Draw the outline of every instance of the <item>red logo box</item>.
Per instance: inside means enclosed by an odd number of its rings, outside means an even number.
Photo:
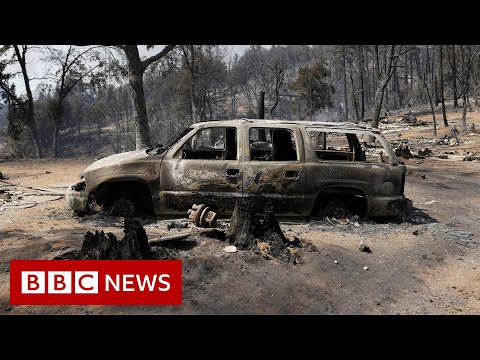
[[[10,304],[15,305],[182,305],[182,260],[10,260]]]

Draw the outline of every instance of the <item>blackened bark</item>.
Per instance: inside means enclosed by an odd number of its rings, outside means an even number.
[[[344,82],[344,105],[345,117],[345,121],[348,121],[348,105],[347,86],[347,80],[346,61],[346,48],[344,44],[343,49],[343,62]]]
[[[448,127],[448,122],[446,112],[444,94],[444,87],[443,66],[443,47],[444,46],[440,45],[440,52],[439,56],[440,62],[439,66],[440,78],[440,95],[442,106],[442,111],[443,117],[444,127]]]
[[[238,249],[256,249],[258,243],[264,243],[268,244],[269,254],[275,256],[285,255],[287,260],[291,255],[286,248],[289,246],[300,246],[300,243],[292,243],[288,241],[282,231],[273,211],[271,204],[266,204],[263,219],[256,215],[256,209],[253,201],[246,199],[238,199],[226,235],[227,240],[235,245]]]
[[[380,86],[377,89],[375,93],[374,100],[374,107],[372,117],[372,122],[371,126],[374,128],[378,128],[378,125],[380,117],[381,109],[382,107],[384,94],[386,85],[389,83],[385,81],[387,79],[384,79]],[[382,84],[385,83],[385,85]]]
[[[360,58],[360,76],[361,106],[361,119],[363,120],[365,112],[365,95],[364,82],[365,62],[365,57],[363,56],[362,47],[360,44],[358,54]]]
[[[256,212],[255,205],[251,200],[241,199],[237,200],[235,208],[233,212],[229,228],[228,229],[226,235],[227,240],[234,243],[239,249],[255,249],[256,243],[254,232],[254,219]]]
[[[409,63],[410,61],[410,89],[413,90],[413,52],[410,52]]]
[[[155,254],[151,251],[146,233],[143,227],[137,219],[129,217],[125,217],[124,229],[125,237],[120,241],[111,233],[105,235],[103,231],[94,233],[87,232],[84,239],[81,250],[76,253],[75,259],[80,260],[151,260],[156,259]]]
[[[385,68],[386,70],[381,76],[377,70],[377,79],[378,85],[377,89],[375,93],[374,102],[374,107],[372,113],[372,121],[371,126],[374,128],[378,128],[379,119],[384,97],[385,91],[390,80],[393,74],[393,70],[398,60],[398,56],[395,56],[395,46],[391,45],[389,50],[388,63]],[[376,46],[377,61],[378,63],[378,46]],[[370,137],[369,141],[373,141],[374,137]]]
[[[425,81],[424,82],[425,87],[427,94],[432,114],[433,120],[434,136],[437,136],[437,128],[436,117],[434,108],[433,104],[433,100],[427,85]]]
[[[452,45],[452,84],[453,90],[454,104],[454,108],[458,108],[458,98],[456,81],[457,76],[456,63],[456,54],[455,45]]]
[[[463,133],[468,133],[466,121],[467,107],[467,93],[468,92],[464,91],[463,97],[463,101],[462,120]]]
[[[349,74],[350,75],[351,85],[351,91],[354,108],[356,117],[356,120],[359,121],[360,119],[358,104],[355,92],[355,90],[354,81],[353,76],[351,71]]]
[[[27,49],[25,44],[21,53],[18,45],[14,45],[14,48],[16,56],[21,68],[23,77],[28,100],[28,109],[26,112],[28,124],[32,137],[37,157],[42,159],[43,154],[40,141],[39,139],[38,130],[35,117],[33,101],[33,97],[30,86],[30,82],[26,68],[25,54]]]
[[[264,100],[265,96],[265,92],[264,91],[260,91],[259,93],[258,104],[258,109],[257,113],[258,119],[264,119],[265,115],[264,105],[265,101]]]
[[[59,125],[58,121],[55,121],[53,125],[53,140],[52,144],[53,152],[53,158],[57,158],[58,152],[58,139],[59,129]]]

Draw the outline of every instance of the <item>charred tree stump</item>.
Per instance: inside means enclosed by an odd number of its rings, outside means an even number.
[[[121,255],[122,259],[150,259],[154,258],[153,254],[151,250],[145,230],[138,220],[134,218],[130,217],[126,217],[124,229],[125,237],[120,241]]]
[[[122,240],[118,241],[116,237],[111,233],[106,234],[102,231],[93,233],[87,232],[84,239],[81,250],[76,254],[75,259],[84,260],[139,260],[156,259],[155,254],[151,251],[146,233],[143,227],[137,219],[126,216],[124,228],[125,236]]]
[[[88,231],[85,235],[81,250],[76,254],[75,259],[80,260],[114,260],[118,259],[118,242],[116,238],[111,232],[106,234],[102,231],[100,232],[96,231],[94,235],[92,232]]]
[[[235,245],[238,249],[252,249],[259,250],[262,255],[268,259],[279,257],[289,262],[292,261],[296,263],[296,258],[289,249],[291,247],[300,246],[300,244],[291,242],[285,237],[273,212],[273,208],[271,204],[266,204],[263,217],[256,215],[256,209],[253,201],[245,199],[238,199],[226,235],[227,240]]]
[[[256,212],[255,205],[252,201],[244,199],[238,199],[236,203],[232,216],[229,228],[228,229],[226,235],[227,240],[234,243],[235,246],[240,249],[254,249],[256,245],[256,241],[254,231],[254,220]]]
[[[259,225],[259,233],[261,242],[265,242],[269,244],[271,254],[276,257],[280,255],[289,243],[282,231],[280,227],[279,223],[273,212],[273,208],[270,204],[265,207],[265,213],[263,219]]]

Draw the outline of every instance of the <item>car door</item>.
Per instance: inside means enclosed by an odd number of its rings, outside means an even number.
[[[266,200],[270,200],[273,205],[275,214],[288,216],[297,215],[304,215],[304,192],[305,176],[303,146],[300,132],[296,126],[283,125],[260,126],[247,122],[243,137],[245,153],[243,181],[243,188],[244,196],[254,200],[258,211],[262,211]]]
[[[166,156],[162,163],[160,173],[160,201],[161,213],[167,214],[172,213],[184,213],[195,204],[205,204],[218,214],[230,214],[234,207],[236,199],[242,196],[242,178],[243,174],[239,157],[239,130],[237,126],[208,126],[198,128],[178,149],[174,150],[171,157]]]

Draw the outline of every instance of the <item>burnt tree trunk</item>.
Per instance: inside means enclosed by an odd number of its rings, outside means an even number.
[[[135,45],[125,45],[125,53],[127,58],[128,70],[128,78],[129,84],[132,90],[132,101],[133,115],[136,132],[136,136],[135,141],[137,150],[148,147],[150,142],[150,133],[144,94],[143,81],[143,76],[145,69],[140,58],[137,46]]]
[[[28,126],[30,130],[32,137],[34,145],[37,158],[43,158],[43,154],[39,137],[37,125],[35,117],[33,98],[32,92],[30,86],[30,80],[27,73],[25,55],[27,49],[25,44],[21,54],[18,45],[14,45],[15,54],[20,65],[24,81],[25,89],[27,94],[28,102],[28,108],[26,112],[27,116]]]
[[[381,80],[380,85],[377,89],[375,93],[374,100],[374,107],[372,113],[372,121],[371,126],[374,128],[378,128],[378,125],[380,117],[381,109],[383,104],[383,100],[386,86],[388,84],[388,80],[386,78]]]
[[[265,92],[264,91],[260,91],[259,93],[258,104],[258,108],[257,113],[258,119],[264,119],[264,113],[265,113],[264,109],[264,105],[265,101],[264,100],[265,96]]]
[[[133,115],[136,132],[135,145],[137,150],[144,148],[149,147],[150,143],[150,132],[145,101],[143,82],[143,75],[148,66],[165,56],[176,46],[174,45],[168,45],[160,52],[144,60],[140,59],[139,53],[137,45],[119,45],[126,55],[128,68],[128,78],[130,87],[132,91],[132,95]]]
[[[395,46],[391,45],[389,51],[389,59],[388,64],[385,65],[385,72],[381,74],[377,72],[377,81],[378,83],[374,99],[374,105],[372,111],[372,120],[371,124],[372,128],[378,128],[379,118],[380,120],[380,114],[383,103],[384,95],[387,96],[388,94],[387,86],[393,74],[393,70],[396,65],[397,57],[394,56],[395,50]],[[376,46],[377,58],[377,64],[378,62],[378,46]],[[372,135],[369,139],[369,143],[373,141]],[[387,104],[389,99],[386,99]]]
[[[191,119],[193,123],[197,122],[199,117],[199,110],[197,104],[195,93],[196,83],[196,70],[195,72],[196,49],[194,45],[188,45],[186,46],[182,46],[182,50],[187,67],[190,73],[190,86],[189,95],[191,111]]]
[[[365,58],[363,55],[363,53],[361,45],[359,45],[359,50],[360,70],[360,84],[361,104],[361,119],[363,120],[365,113],[365,95],[364,82],[365,62]]]
[[[444,46],[440,45],[440,55],[439,53],[440,58],[439,62],[440,82],[440,97],[442,105],[442,111],[444,126],[448,128],[448,122],[446,112],[444,94],[444,87],[443,66],[443,47]]]
[[[347,80],[346,61],[346,55],[345,44],[343,47],[343,75],[344,95],[344,105],[345,121],[348,121],[349,114],[348,113],[348,103],[347,84]]]
[[[433,119],[433,134],[436,138],[437,134],[437,125],[435,111],[433,103],[432,95],[431,95],[427,85],[425,81],[425,87],[427,94]]]
[[[461,117],[463,131],[465,134],[468,133],[467,124],[466,124],[467,106],[467,95],[465,90],[464,89],[463,99],[462,118]]]
[[[437,77],[435,73],[435,49],[435,45],[433,45],[432,48],[432,53],[431,74],[432,79],[433,91],[432,89],[433,95],[435,106],[438,106],[440,101],[439,102],[438,92]]]
[[[253,233],[253,227],[254,223],[253,221],[256,212],[254,203],[251,201],[243,199],[237,201],[232,216],[230,224],[226,234],[227,239],[240,249],[254,249],[256,245],[255,235]]]
[[[273,212],[273,208],[268,208],[267,206],[261,225],[260,239],[261,241],[269,244],[271,254],[277,257],[282,253],[286,246],[289,242],[286,238],[281,229],[278,221]]]
[[[290,243],[283,233],[277,220],[273,212],[273,207],[268,204],[265,207],[265,213],[263,217],[257,216],[255,205],[252,200],[244,199],[238,199],[226,235],[227,240],[235,245],[238,249],[256,249],[260,242],[268,247],[268,252],[275,257],[282,255],[289,257],[290,252],[286,249],[288,245],[299,246],[297,244]]]
[[[58,142],[59,128],[59,124],[56,120],[53,126],[53,131],[52,150],[52,154],[53,158],[57,158],[58,154]]]
[[[410,52],[409,62],[410,64],[409,68],[410,72],[410,90],[413,90],[413,52]]]
[[[452,82],[453,92],[454,108],[458,108],[458,99],[457,90],[456,79],[457,75],[456,62],[456,54],[455,45],[452,45]]]
[[[357,100],[355,95],[355,91],[354,80],[351,72],[348,74],[350,75],[351,83],[352,98],[355,112],[357,122],[360,121],[360,117]]]

